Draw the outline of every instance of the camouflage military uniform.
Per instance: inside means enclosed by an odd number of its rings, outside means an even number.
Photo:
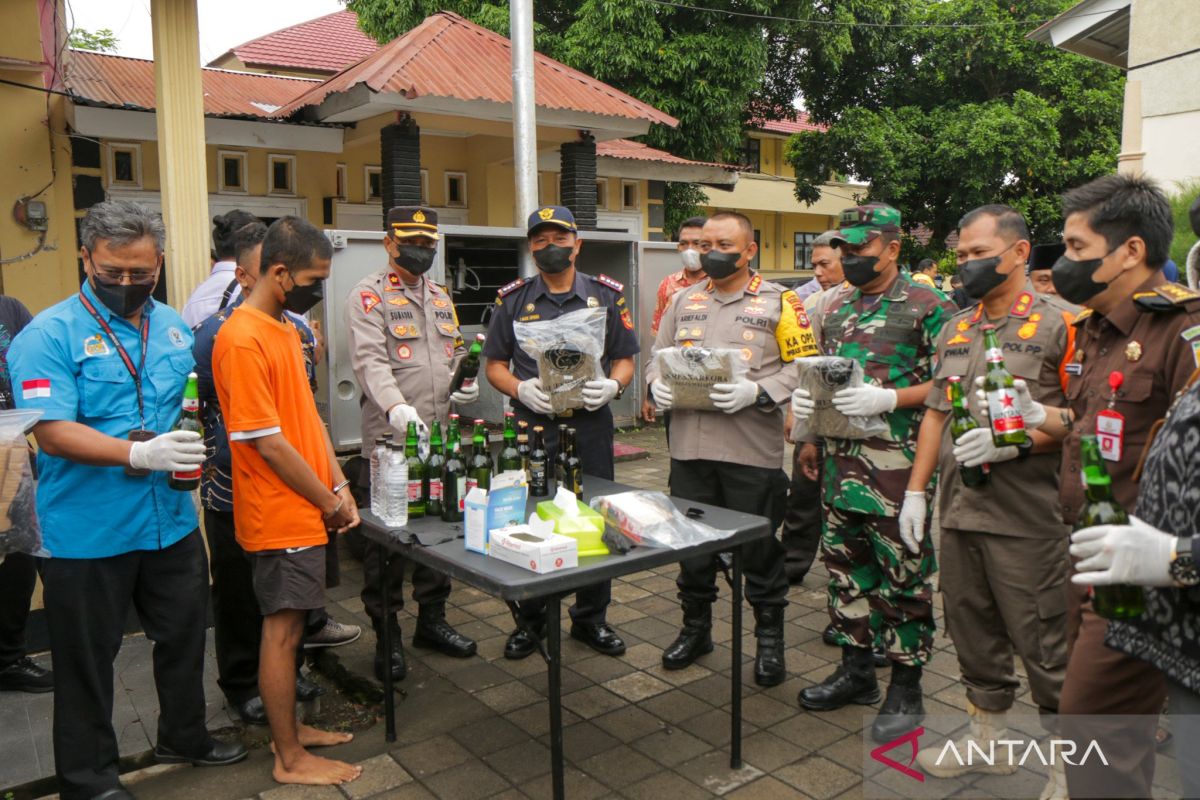
[[[897,518],[911,468],[923,409],[907,407],[887,414],[888,432],[865,440],[827,439],[824,472],[825,525],[821,545],[822,559],[830,573],[830,611],[839,644],[870,648],[878,631],[892,661],[917,666],[929,660],[934,630],[929,577],[937,569],[931,539],[925,537],[920,555],[909,554],[900,538]],[[877,298],[866,297],[853,286],[842,287],[840,301],[832,303],[821,330],[821,347],[825,353],[854,359],[862,364],[868,379],[881,386],[896,389],[918,385],[933,378],[932,361],[941,327],[957,309],[940,294],[902,274]]]

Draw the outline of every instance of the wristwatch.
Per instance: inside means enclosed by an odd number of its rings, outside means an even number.
[[[1173,553],[1169,568],[1169,574],[1176,584],[1183,587],[1194,587],[1200,585],[1200,569],[1197,565],[1196,553],[1198,540],[1194,537],[1190,538],[1181,537],[1176,539]]]
[[[623,395],[628,387],[628,384],[623,384],[617,379],[618,389],[614,399],[618,400],[622,398]]]
[[[1021,444],[1016,445],[1017,451],[1017,460],[1024,460],[1031,454],[1033,446],[1033,440],[1027,435]]]
[[[761,409],[768,409],[774,407],[775,403],[768,392],[764,389],[761,388],[756,398],[755,405]]]

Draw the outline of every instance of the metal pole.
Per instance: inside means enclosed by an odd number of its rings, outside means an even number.
[[[510,35],[512,50],[514,172],[516,201],[514,211],[516,226],[523,229],[527,218],[536,208],[538,201],[538,185],[533,30],[533,0],[512,0],[510,4]],[[521,248],[518,276],[527,278],[536,275],[536,270],[527,249]]]

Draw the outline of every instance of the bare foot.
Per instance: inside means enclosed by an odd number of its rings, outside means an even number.
[[[282,784],[326,785],[343,784],[357,779],[362,773],[361,767],[311,754],[302,750],[290,766],[285,766],[280,757],[276,754],[273,775],[275,781]]]
[[[332,746],[349,742],[353,740],[353,734],[322,730],[300,723],[297,731],[299,744],[306,748],[315,747]],[[272,753],[276,752],[274,742],[271,742],[270,748]]]

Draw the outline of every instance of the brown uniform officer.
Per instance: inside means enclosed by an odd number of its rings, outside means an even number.
[[[1071,361],[1074,336],[1072,308],[1055,296],[1038,294],[1026,277],[1025,264],[1030,248],[1028,228],[1021,214],[1008,206],[991,205],[970,212],[960,221],[957,254],[965,289],[982,300],[952,317],[942,330],[937,346],[937,366],[917,444],[917,454],[908,487],[921,500],[913,507],[923,513],[925,492],[936,465],[939,472],[941,536],[940,571],[947,629],[954,642],[971,720],[970,731],[957,744],[964,752],[973,741],[985,750],[1005,735],[1005,714],[1012,706],[1020,683],[1014,669],[1014,650],[1024,663],[1034,703],[1045,713],[1056,714],[1067,661],[1064,585],[1068,574],[1067,529],[1062,522],[1058,498],[1059,442],[1044,433],[1030,433],[1030,447],[995,448],[986,414],[976,418],[979,428],[961,437],[957,447],[950,430],[949,378],[959,376],[966,397],[989,366],[982,325],[993,324],[1006,368],[1025,381],[1034,397],[1049,405],[1064,404],[1065,366]],[[936,777],[955,777],[981,768],[940,759],[940,743],[917,754],[922,769]],[[967,487],[960,472],[960,461],[977,468],[980,461],[989,465],[986,484]],[[1051,770],[1051,786],[1066,788],[1061,767]]]
[[[1068,369],[1067,411],[1047,407],[1043,430],[1069,429],[1063,448],[1060,495],[1065,522],[1074,524],[1084,500],[1080,479],[1080,436],[1097,432],[1097,413],[1110,406],[1124,417],[1123,446],[1107,451],[1106,462],[1116,500],[1128,511],[1133,511],[1138,489],[1132,478],[1153,426],[1200,363],[1200,294],[1166,281],[1161,272],[1173,236],[1172,210],[1160,189],[1148,179],[1123,175],[1102,177],[1063,196],[1065,255],[1053,266],[1052,277],[1059,294],[1068,301],[1088,306],[1076,319],[1076,353]],[[1060,702],[1063,734],[1081,740],[1096,739],[1111,766],[1099,770],[1067,765],[1070,796],[1150,797],[1155,761],[1154,721],[1161,709],[1167,692],[1163,675],[1147,663],[1106,646],[1107,624],[1073,586],[1067,606],[1075,618],[1068,631],[1075,634]],[[1094,724],[1077,725],[1077,715],[1141,715],[1125,721],[1117,730],[1100,729]],[[1124,377],[1114,396],[1109,381],[1115,371]]]
[[[447,291],[424,276],[434,261],[438,237],[436,211],[418,207],[397,207],[389,210],[384,244],[391,266],[365,277],[347,297],[345,309],[351,363],[362,392],[362,453],[368,459],[376,438],[387,433],[402,442],[410,420],[420,425],[447,416],[451,402],[470,403],[478,397],[478,385],[468,392],[450,395],[452,372],[466,352],[454,307]],[[420,606],[413,645],[431,647],[454,657],[470,657],[476,650],[475,642],[455,631],[444,619],[445,603],[450,591],[449,577],[417,564],[413,572],[413,596]],[[393,625],[392,654],[384,654],[377,638],[375,670],[381,681],[384,664],[390,660],[393,677],[400,680],[407,673],[397,619],[383,620],[378,574],[385,567],[378,547],[367,547],[364,558],[363,605],[378,635],[384,622]],[[404,559],[393,556],[387,563],[391,609],[403,607]],[[369,472],[363,470],[364,486],[369,492]]]

